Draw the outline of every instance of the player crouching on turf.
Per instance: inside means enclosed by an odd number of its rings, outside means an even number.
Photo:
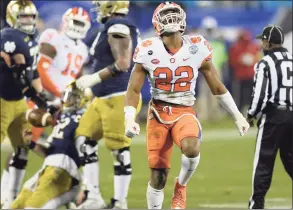
[[[87,101],[84,96],[83,92],[79,90],[75,87],[75,83],[71,83],[65,90],[62,97],[62,102],[63,106],[61,112],[57,118],[57,123],[54,127],[52,133],[47,140],[48,145],[43,147],[43,151],[46,156],[42,168],[30,179],[25,183],[21,192],[11,206],[12,209],[33,209],[37,208],[48,209],[57,209],[61,206],[70,202],[75,199],[79,191],[79,184],[81,177],[79,170],[80,164],[79,155],[75,145],[74,134]]]

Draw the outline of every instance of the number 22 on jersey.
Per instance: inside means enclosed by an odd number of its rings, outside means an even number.
[[[179,92],[183,92],[190,91],[191,83],[191,82],[194,77],[193,68],[189,66],[180,66],[174,71],[174,75],[173,77],[173,73],[171,69],[167,67],[159,67],[154,70],[153,75],[154,77],[158,77],[155,81],[155,88],[166,91]],[[181,77],[173,81],[174,80],[174,76],[178,77]],[[185,76],[183,76],[184,74],[185,72]]]

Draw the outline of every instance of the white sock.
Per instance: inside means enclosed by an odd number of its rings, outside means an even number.
[[[199,163],[200,159],[200,153],[197,157],[193,158],[189,158],[182,154],[181,161],[181,168],[180,173],[178,178],[178,182],[181,186],[185,186],[188,182],[191,177],[195,171]]]
[[[84,183],[86,186],[87,190],[88,190],[91,192],[99,194],[100,193],[99,184],[99,163],[97,160],[97,162],[86,164],[85,165],[83,168],[83,175]]]
[[[162,188],[162,190],[158,190],[151,187],[149,181],[147,191],[147,201],[148,209],[161,209],[164,199],[164,192]]]
[[[126,199],[128,195],[128,192],[131,179],[131,175],[114,175],[114,199],[119,200],[119,201],[122,200]]]
[[[9,172],[5,169],[4,168],[1,178],[1,204],[4,201],[6,193],[7,193],[7,189],[9,180]]]
[[[17,169],[14,167],[10,166],[9,169],[9,179],[7,187],[8,192],[7,194],[9,198],[15,198],[17,194],[20,190],[21,185],[26,172],[25,169]]]

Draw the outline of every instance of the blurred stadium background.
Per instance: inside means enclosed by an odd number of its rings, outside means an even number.
[[[174,1],[184,7],[187,14],[187,20],[188,34],[203,34],[210,42],[214,49],[214,56],[213,60],[220,76],[232,94],[244,115],[250,100],[253,75],[253,65],[260,56],[259,44],[253,37],[262,31],[263,27],[269,24],[279,25],[284,29],[286,41],[284,45],[292,54],[292,1]],[[247,202],[251,192],[251,180],[256,129],[252,128],[245,137],[239,137],[235,126],[225,111],[221,109],[213,98],[206,85],[200,76],[196,92],[197,98],[196,107],[203,129],[202,159],[199,167],[188,187],[188,208],[247,208]],[[132,154],[133,166],[133,175],[131,187],[129,194],[129,208],[146,208],[145,194],[148,178],[148,170],[145,146],[145,131],[141,135],[133,140]],[[39,11],[40,19],[38,25],[39,33],[48,28],[59,28],[61,17],[67,8],[75,6],[81,6],[90,12],[91,6],[91,1],[34,1]],[[279,157],[275,167],[275,173],[270,191],[267,197],[267,208],[292,209],[292,183],[282,167]],[[131,1],[130,12],[130,18],[135,22],[141,33],[142,39],[155,35],[151,21],[153,12],[159,1]],[[101,163],[101,190],[106,200],[110,199],[113,191],[112,176],[112,161],[109,153],[101,144],[99,151]],[[164,208],[169,208],[173,184],[172,180],[179,173],[180,161],[180,151],[175,147],[172,162],[172,168],[167,186],[165,190],[165,203]],[[149,85],[146,80],[142,92],[144,105],[138,120],[144,125],[146,114],[147,104],[150,99]],[[30,176],[37,170],[42,162],[37,156],[31,155],[26,177]],[[92,15],[92,27],[85,41],[90,46],[98,32],[100,27]],[[1,0],[1,29],[5,24],[5,8],[9,1]],[[1,171],[4,166],[5,154],[9,148],[9,144],[4,144],[1,149]],[[90,62],[85,68],[85,72],[90,72]]]

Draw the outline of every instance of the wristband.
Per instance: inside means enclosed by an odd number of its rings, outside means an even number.
[[[135,108],[132,106],[125,106],[124,109],[125,120],[131,120],[135,121],[136,113],[136,108]]]
[[[115,62],[114,64],[112,64],[107,67],[110,71],[111,72],[113,77],[117,76],[119,74],[123,72],[119,71],[117,66]]]
[[[228,91],[224,94],[220,95],[216,95],[216,97],[219,103],[231,114],[235,121],[239,116],[243,116],[242,115],[238,109],[233,98],[232,97],[229,91]]]
[[[102,79],[100,77],[99,72],[95,73],[91,76],[93,82],[91,83],[95,84],[91,86],[93,86],[97,84],[102,82]]]

